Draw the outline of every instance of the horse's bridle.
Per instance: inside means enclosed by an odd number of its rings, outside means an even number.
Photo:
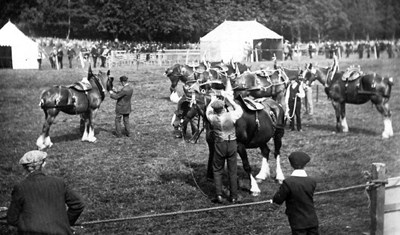
[[[106,89],[104,87],[102,83],[103,82],[100,82],[98,77],[96,75],[92,74],[92,76],[95,78],[93,79],[96,85],[99,89],[102,101],[103,99],[104,101]],[[109,78],[110,77],[108,77],[107,82]]]

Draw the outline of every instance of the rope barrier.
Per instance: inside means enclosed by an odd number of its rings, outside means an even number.
[[[173,212],[161,213],[159,214],[145,215],[133,217],[122,218],[116,219],[102,220],[87,222],[83,222],[79,224],[75,224],[74,226],[81,226],[97,224],[104,223],[117,222],[121,222],[129,220],[135,220],[140,219],[153,218],[167,216],[195,213],[213,211],[218,210],[235,208],[248,206],[265,204],[266,203],[272,203],[272,200],[265,200],[267,201],[262,201],[249,203],[235,204],[230,205],[207,208],[190,210]]]
[[[377,183],[368,183],[366,184],[358,185],[347,187],[341,188],[330,190],[323,191],[319,192],[317,192],[313,195],[321,195],[331,193],[340,192],[354,189],[363,188],[370,186],[372,186],[376,184]]]
[[[81,226],[97,224],[106,223],[117,222],[121,222],[131,220],[154,218],[168,216],[187,214],[194,213],[205,212],[219,210],[235,208],[251,206],[265,204],[269,203],[272,204],[272,199],[256,202],[245,203],[228,205],[224,206],[219,206],[215,207],[198,209],[182,211],[162,213],[158,214],[146,215],[116,219],[102,220],[86,222],[83,222],[79,224],[75,224],[75,226]],[[322,195],[326,194],[333,193],[355,189],[364,188],[369,186],[373,186],[383,182],[374,182],[370,183],[335,189],[317,192],[313,195]]]

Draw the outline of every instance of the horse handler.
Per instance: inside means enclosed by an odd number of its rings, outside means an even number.
[[[37,150],[26,152],[18,163],[26,170],[27,177],[18,184],[14,186],[12,193],[11,203],[7,213],[7,223],[18,228],[18,234],[73,234],[71,227],[79,217],[84,208],[84,204],[81,198],[65,184],[62,179],[46,175],[41,171],[45,164],[47,153]]]
[[[286,210],[285,212],[288,217],[289,222],[293,235],[315,235],[319,234],[318,229],[318,220],[315,209],[313,197],[316,187],[316,181],[308,176],[304,169],[305,165],[310,161],[309,155],[303,152],[292,152],[289,156],[289,160],[290,164],[294,170],[290,177],[284,180],[279,189],[275,194],[273,198],[273,202],[280,205],[286,200]]]
[[[217,203],[222,203],[222,179],[225,161],[227,161],[228,172],[230,185],[230,199],[232,203],[237,203],[238,201],[237,167],[237,148],[236,135],[235,122],[242,116],[243,112],[242,108],[233,100],[233,95],[227,95],[222,91],[221,95],[226,98],[227,102],[232,106],[234,110],[227,112],[225,108],[225,102],[216,98],[216,96],[212,96],[211,101],[206,110],[206,115],[211,125],[214,132],[214,147],[215,149],[213,159],[213,168],[216,197],[213,201]]]
[[[130,132],[129,117],[131,110],[131,100],[133,92],[133,88],[128,82],[128,77],[124,76],[120,76],[120,82],[123,88],[119,91],[110,91],[110,98],[117,100],[115,112],[116,112],[115,123],[116,133],[116,137],[120,138],[122,135],[121,129],[122,129],[121,123],[121,119],[123,119],[123,121],[125,128],[125,132],[126,136],[130,137]]]

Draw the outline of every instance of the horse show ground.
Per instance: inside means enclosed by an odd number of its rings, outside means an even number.
[[[86,208],[77,223],[214,207],[210,199],[214,194],[213,183],[206,180],[208,150],[203,133],[197,144],[186,143],[181,139],[175,139],[170,122],[176,107],[169,99],[169,78],[162,76],[166,66],[142,65],[137,69],[136,65],[110,68],[111,74],[118,82],[120,76],[126,75],[134,87],[131,118],[132,137],[117,138],[113,135],[115,102],[107,96],[94,119],[96,143],[81,142],[79,127],[79,117],[61,113],[51,127],[50,135],[54,145],[45,151],[49,153],[45,173],[65,178],[68,185],[84,197]],[[302,115],[304,132],[292,132],[286,127],[281,152],[284,176],[289,176],[292,170],[286,157],[293,151],[303,151],[310,154],[311,161],[306,168],[307,173],[317,179],[317,192],[366,183],[365,172],[371,170],[371,164],[377,162],[385,163],[388,177],[400,176],[400,58],[390,59],[384,57],[379,60],[371,59],[360,60],[354,56],[339,60],[340,69],[344,70],[351,65],[360,65],[363,71],[376,73],[395,78],[390,103],[394,136],[385,140],[381,138],[383,119],[371,102],[361,105],[346,105],[349,133],[335,133],[335,116],[334,111],[320,84],[314,84],[314,116]],[[13,185],[24,177],[22,169],[17,163],[24,153],[34,149],[44,121],[44,112],[38,107],[40,92],[54,85],[68,85],[80,80],[87,75],[87,69],[78,68],[77,61],[72,69],[52,70],[46,62],[41,70],[0,70],[0,132],[0,207],[8,207]],[[285,206],[262,205],[156,218],[151,218],[73,227],[78,234],[291,234],[285,211]],[[361,234],[368,231],[370,223],[369,212],[369,200],[364,189],[315,196],[315,203],[320,223],[320,234]],[[258,184],[263,192],[257,198],[249,195],[244,171],[239,160],[240,194],[245,202],[256,202],[270,199],[279,186],[272,178]],[[306,62],[312,62],[322,66],[329,66],[334,61],[320,56],[313,60],[305,59],[279,62],[288,68],[303,68]],[[261,156],[258,149],[248,151],[254,175],[259,171]],[[254,71],[262,64],[272,68],[272,61],[251,64]],[[270,159],[272,174],[275,174],[275,160],[271,154]],[[9,234],[8,228],[0,224],[0,234]],[[92,68],[95,73],[106,69]],[[180,83],[178,92],[182,93]],[[273,150],[272,140],[269,146]]]

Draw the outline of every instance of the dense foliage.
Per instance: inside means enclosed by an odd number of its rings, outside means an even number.
[[[195,42],[225,20],[256,20],[292,41],[324,40],[329,39],[338,40],[371,39],[391,39],[400,37],[400,1],[394,0],[248,0],[112,0],[6,0],[0,3],[0,25],[4,25],[9,19],[20,27],[23,31],[32,36],[69,38],[108,39],[164,41],[190,41]]]

